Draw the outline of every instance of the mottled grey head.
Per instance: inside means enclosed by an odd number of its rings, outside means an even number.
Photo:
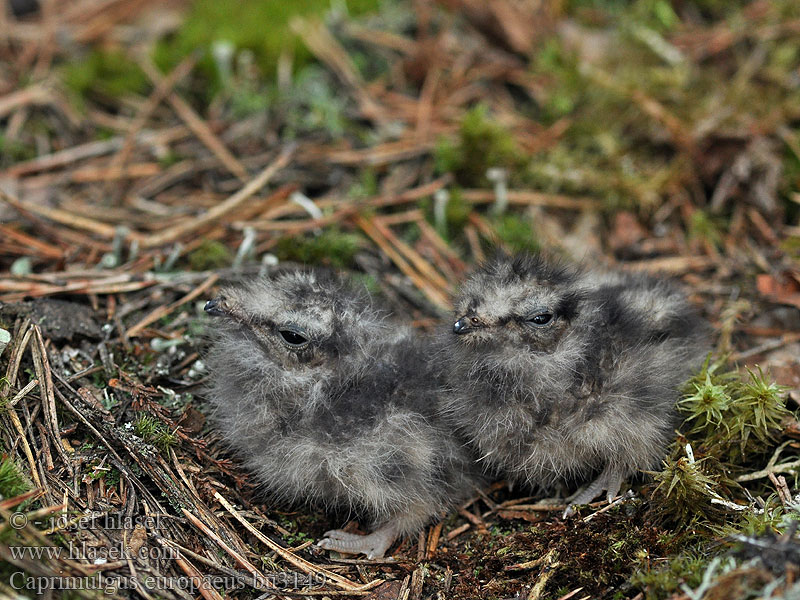
[[[212,326],[217,338],[225,337],[227,350],[234,351],[237,340],[244,347],[257,348],[257,355],[285,369],[298,368],[310,368],[359,351],[368,339],[383,330],[382,318],[374,309],[366,292],[352,287],[332,274],[311,272],[292,272],[261,279],[241,287],[224,288],[218,297],[206,303],[205,311],[219,321]]]
[[[575,270],[548,263],[539,256],[523,255],[512,258],[499,256],[489,261],[466,281],[454,302],[456,317],[452,330],[458,337],[457,346],[483,351],[512,348],[546,352],[556,345],[578,313],[582,294],[575,286],[578,276]]]

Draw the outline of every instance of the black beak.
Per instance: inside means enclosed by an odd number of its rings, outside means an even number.
[[[464,334],[468,332],[471,328],[470,319],[466,317],[462,317],[455,322],[453,326],[453,333],[458,334]]]
[[[224,298],[222,297],[218,297],[207,302],[204,307],[205,312],[212,316],[224,316],[228,314],[226,310],[223,308]]]

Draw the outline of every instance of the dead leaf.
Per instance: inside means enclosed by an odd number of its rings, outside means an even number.
[[[793,306],[800,308],[800,285],[794,277],[790,277],[790,273],[784,273],[780,279],[768,274],[758,274],[756,281],[756,286],[758,290],[763,296],[772,301]]]

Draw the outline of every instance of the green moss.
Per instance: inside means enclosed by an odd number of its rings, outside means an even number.
[[[232,263],[233,258],[233,254],[224,243],[214,240],[204,240],[201,245],[189,254],[188,259],[189,264],[192,270],[199,271],[218,269],[228,266]]]
[[[738,519],[725,522],[719,527],[715,528],[715,533],[722,538],[729,538],[734,535],[759,536],[769,532],[779,534],[783,532],[791,521],[800,520],[800,514],[795,510],[783,506],[776,494],[771,494],[764,503],[764,507],[758,511],[754,510],[743,511]]]
[[[524,216],[511,214],[506,214],[495,220],[495,229],[500,239],[512,252],[519,252],[523,251],[536,252],[541,248],[535,236],[530,223]]]
[[[290,533],[282,535],[285,542],[291,545],[299,545],[311,539],[310,535],[299,527],[297,522],[291,519],[285,517],[280,520],[281,527]]]
[[[10,140],[0,133],[0,164],[5,165],[9,165],[18,162],[29,160],[35,157],[37,153],[36,148],[32,145],[23,143],[16,140]]]
[[[379,295],[382,291],[381,286],[375,276],[367,273],[353,273],[351,277],[353,281],[362,285],[372,296]]]
[[[11,498],[27,492],[32,488],[31,484],[17,465],[10,457],[5,455],[0,458],[0,498]]]
[[[333,227],[325,230],[318,235],[310,234],[304,237],[285,237],[280,239],[275,248],[275,253],[280,260],[293,261],[311,265],[322,264],[338,268],[344,268],[352,266],[355,255],[361,245],[361,237],[356,234],[344,232],[337,228]]]
[[[221,82],[209,51],[214,42],[223,41],[230,42],[236,50],[248,49],[253,53],[254,61],[263,74],[271,76],[275,71],[278,57],[285,48],[291,53],[296,67],[306,64],[310,58],[310,53],[289,27],[290,20],[296,16],[309,17],[322,17],[331,7],[329,0],[306,0],[300,3],[289,0],[271,0],[267,2],[256,0],[198,0],[193,2],[181,28],[171,39],[160,42],[156,47],[154,59],[162,69],[168,70],[176,65],[181,59],[197,49],[201,49],[206,54],[200,66],[208,78],[212,94],[219,89]],[[348,0],[347,10],[354,15],[376,10],[378,0]]]
[[[565,49],[560,39],[549,39],[543,44],[541,49],[533,59],[533,70],[553,82],[544,100],[542,108],[544,121],[550,123],[570,114],[577,108],[579,102],[585,94],[585,81],[579,70],[578,59],[573,53]]]
[[[158,159],[158,163],[162,168],[166,169],[176,164],[182,160],[182,157],[177,153],[171,150],[167,150],[165,154]]]
[[[725,507],[725,502],[747,507],[754,495],[764,491],[760,487],[748,493],[735,480],[735,476],[761,470],[770,456],[776,449],[778,436],[791,413],[786,407],[782,389],[760,370],[725,370],[721,362],[713,363],[709,357],[701,371],[689,381],[678,407],[685,420],[682,426],[683,435],[674,443],[661,471],[654,474],[655,484],[651,497],[653,510],[660,516],[684,529],[694,527],[707,531],[718,531],[730,522],[730,509]],[[746,520],[752,511],[746,510],[736,516]],[[757,480],[749,485],[760,486]]]
[[[662,471],[654,474],[655,486],[651,496],[659,516],[681,528],[693,527],[698,521],[707,521],[720,515],[720,509],[712,503],[712,499],[718,498],[719,476],[713,469],[706,468],[704,464],[708,459],[695,460],[693,455],[676,456],[674,454],[664,460]]]
[[[702,210],[696,210],[691,216],[688,229],[688,234],[690,239],[697,239],[706,241],[715,247],[720,248],[722,244],[724,229],[724,224],[720,218],[713,218],[710,214]]]
[[[358,181],[349,189],[348,196],[352,198],[369,198],[378,194],[379,188],[377,174],[374,169],[368,167],[360,170],[358,174]]]
[[[784,388],[769,380],[759,368],[757,373],[748,369],[749,381],[736,386],[733,391],[731,409],[732,418],[729,426],[732,439],[737,441],[741,459],[746,459],[749,455],[764,451],[770,443],[774,442],[782,429],[784,420],[791,416],[791,412],[785,407]]]
[[[687,414],[686,423],[689,427],[688,433],[698,435],[712,435],[720,427],[727,428],[725,416],[730,408],[731,400],[726,384],[713,381],[711,375],[706,369],[705,380],[701,383],[691,382],[690,386],[694,388],[692,392],[684,396],[678,403],[678,407],[683,413]]]
[[[85,57],[67,63],[63,69],[63,80],[68,89],[82,102],[91,94],[98,94],[113,98],[118,98],[128,94],[142,94],[146,92],[149,86],[149,80],[136,63],[126,56],[123,52],[116,50],[111,51],[93,50]]]
[[[680,592],[683,584],[695,589],[701,583],[703,574],[710,559],[707,552],[685,552],[656,562],[650,560],[649,556],[642,554],[638,556],[640,563],[630,579],[630,584],[637,589],[641,589],[646,600],[664,600],[671,597],[676,592]]]
[[[715,366],[706,366],[702,374],[690,382],[690,391],[678,402],[678,406],[686,418],[684,429],[704,452],[719,459],[744,466],[747,460],[765,451],[775,440],[782,427],[783,421],[792,414],[786,407],[782,388],[770,380],[759,368],[757,372],[747,370],[746,376],[735,372],[725,372]]]
[[[467,112],[462,121],[457,140],[443,139],[438,142],[434,154],[436,170],[440,173],[453,173],[458,183],[466,187],[486,186],[487,182],[485,174],[489,167],[500,167],[508,169],[512,175],[524,166],[525,160],[518,148],[510,132],[492,119],[486,106],[481,104]]]
[[[169,449],[177,445],[178,439],[176,435],[168,430],[162,422],[148,415],[141,415],[134,425],[134,433],[144,441],[157,447],[163,453],[167,453]]]
[[[545,523],[530,528],[529,532],[512,533],[503,540],[502,547],[512,546],[514,551],[505,553],[502,558],[495,553],[484,561],[493,573],[508,571],[507,565],[539,559],[551,552],[555,557],[552,576],[542,597],[553,598],[560,597],[555,591],[563,587],[572,590],[576,587],[584,586],[584,594],[596,598],[609,598],[608,591],[616,589],[625,589],[633,567],[641,556],[651,554],[657,558],[674,549],[675,545],[671,538],[665,538],[663,530],[643,520],[644,513],[639,502],[631,502],[626,509],[613,508],[605,513],[595,516],[588,524],[577,519],[554,528],[553,523]]]

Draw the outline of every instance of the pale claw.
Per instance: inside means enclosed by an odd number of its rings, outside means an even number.
[[[340,530],[332,530],[325,533],[323,538],[317,542],[317,546],[324,549],[350,554],[365,554],[368,559],[382,558],[396,538],[396,534],[391,526],[384,526],[367,535],[354,534]]]
[[[562,515],[564,519],[568,518],[575,514],[575,506],[580,505],[587,504],[593,500],[605,490],[607,491],[606,499],[610,503],[617,496],[625,477],[623,472],[613,469],[610,467],[606,467],[599,477],[582,490],[580,490],[568,499],[569,505]]]

